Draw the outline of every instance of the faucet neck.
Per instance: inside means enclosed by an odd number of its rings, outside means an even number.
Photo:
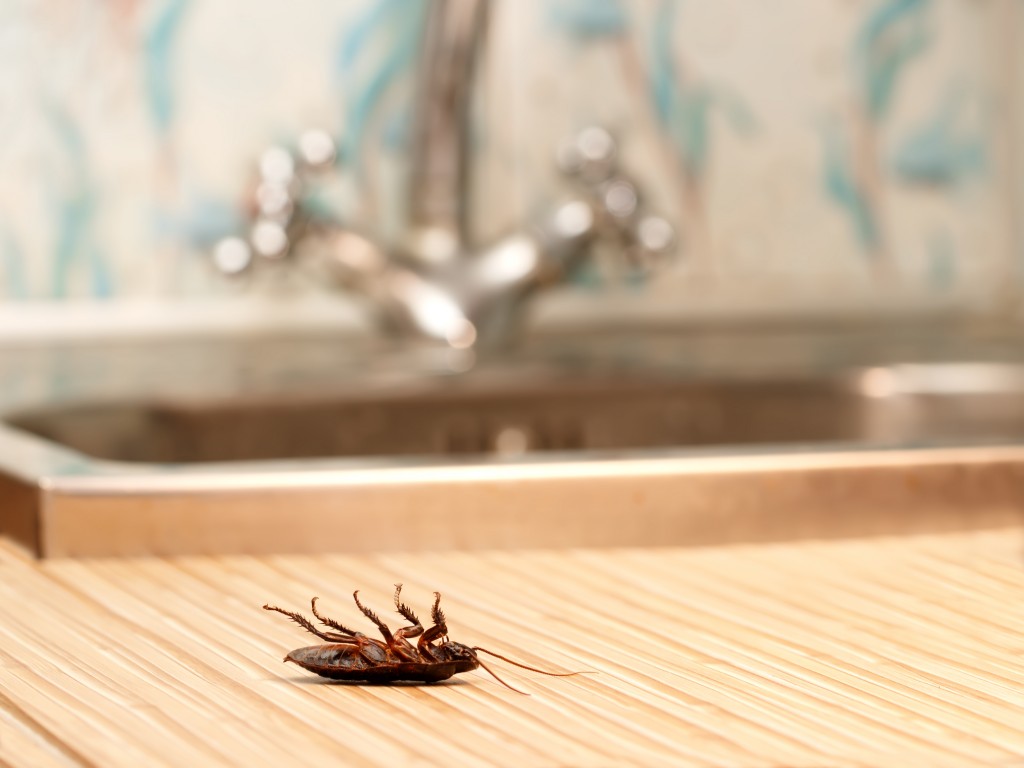
[[[490,1],[486,0],[429,0],[420,60],[408,202],[409,229],[413,232],[413,255],[427,263],[445,263],[464,249],[468,238],[468,202],[471,109],[475,70],[484,45]]]

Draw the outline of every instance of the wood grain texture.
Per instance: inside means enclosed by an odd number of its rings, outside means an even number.
[[[1019,529],[864,540],[687,548],[321,556],[32,561],[11,545],[0,545],[0,764],[43,766],[98,765],[616,766],[621,765],[829,766],[1010,765],[1024,762],[1024,530]],[[330,684],[281,662],[284,653],[313,640],[283,617],[259,610],[264,601],[304,610],[316,594],[324,611],[346,623],[364,623],[351,602],[352,589],[384,615],[394,582],[405,583],[404,597],[423,614],[435,589],[442,591],[453,639],[493,649],[535,665],[597,674],[554,679],[495,663],[510,682],[534,695],[519,696],[477,672],[437,685],[370,686]]]

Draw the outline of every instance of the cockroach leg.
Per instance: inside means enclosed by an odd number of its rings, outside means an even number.
[[[353,598],[357,606],[364,615],[376,625],[390,648],[394,643],[394,637],[387,625],[370,609],[364,606],[360,601],[358,597],[358,589],[353,594]]]
[[[423,631],[421,626],[411,609],[401,603],[400,598],[401,585],[396,585],[394,600],[397,609],[403,616],[411,621],[415,622],[413,626],[400,629],[393,634],[387,626],[373,611],[362,604],[358,597],[358,589],[353,594],[354,600],[361,611],[372,621],[376,624],[385,640],[388,648],[395,657],[404,661],[417,662],[421,659],[415,648],[404,638],[408,636],[416,636]]]
[[[311,601],[311,609],[314,616],[324,625],[336,630],[342,634],[351,637],[361,636],[361,633],[349,629],[335,620],[323,616],[318,612],[317,607],[318,597],[313,597]]]
[[[446,618],[439,606],[441,598],[440,592],[434,592],[435,600],[431,610],[431,614],[435,627],[440,628],[440,636],[446,636],[447,634]]]
[[[417,649],[425,658],[432,659],[436,658],[432,650],[432,643],[440,638],[443,633],[442,629],[435,625],[424,632],[420,637],[417,644]]]
[[[397,584],[394,595],[394,602],[397,612],[410,622],[411,626],[405,627],[398,630],[394,634],[395,638],[405,639],[419,636],[425,631],[419,619],[409,606],[401,602],[400,597],[402,584]]]
[[[299,613],[293,612],[274,606],[268,605],[263,606],[264,610],[275,611],[280,613],[286,616],[312,634],[328,642],[335,643],[352,644],[353,638],[349,636],[345,636],[335,633],[321,631],[307,619]]]
[[[431,614],[434,624],[421,635],[417,645],[419,652],[427,658],[433,659],[435,657],[432,651],[432,643],[440,639],[443,639],[447,634],[446,620],[443,612],[439,607],[441,596],[440,592],[434,592],[435,600],[431,610]]]

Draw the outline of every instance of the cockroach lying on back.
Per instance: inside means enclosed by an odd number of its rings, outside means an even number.
[[[397,584],[394,594],[395,609],[411,624],[392,633],[388,627],[375,613],[360,602],[357,591],[352,595],[359,610],[377,626],[383,638],[383,642],[352,630],[318,612],[316,596],[311,601],[312,614],[325,626],[335,631],[322,631],[301,614],[266,604],[263,609],[284,614],[311,633],[324,640],[326,644],[301,648],[291,651],[284,659],[326,678],[370,682],[416,681],[433,682],[447,679],[457,674],[482,668],[503,685],[519,693],[525,693],[509,685],[479,660],[477,653],[482,652],[524,669],[552,676],[571,676],[579,672],[555,673],[524,665],[481,647],[471,647],[449,640],[445,617],[439,606],[441,595],[436,592],[431,614],[433,626],[425,630],[416,614],[400,599],[402,584]],[[420,638],[414,647],[408,639]]]

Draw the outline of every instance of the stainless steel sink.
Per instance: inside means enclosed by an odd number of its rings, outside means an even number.
[[[756,378],[669,375],[656,370],[628,375],[575,374],[543,369],[525,373],[497,368],[463,376],[374,385],[350,384],[331,394],[282,393],[225,397],[163,397],[115,403],[83,402],[15,412],[5,418],[9,425],[85,455],[110,461],[159,463],[244,462],[305,458],[430,457],[517,457],[536,452],[615,452],[708,447],[858,445],[862,447],[1016,441],[1024,438],[1024,366],[946,365],[879,367],[808,377],[762,375]]]
[[[921,364],[893,363],[907,352],[898,345],[888,351],[825,339],[814,344],[761,337],[701,340],[647,337],[572,339],[463,369],[466,361],[409,356],[407,349],[368,353],[324,339],[71,349],[0,358],[0,531],[46,556],[412,549],[718,542],[875,533],[1017,523],[1024,503],[1024,362],[941,362],[951,349],[925,347]],[[988,352],[1006,358],[1007,345]]]

